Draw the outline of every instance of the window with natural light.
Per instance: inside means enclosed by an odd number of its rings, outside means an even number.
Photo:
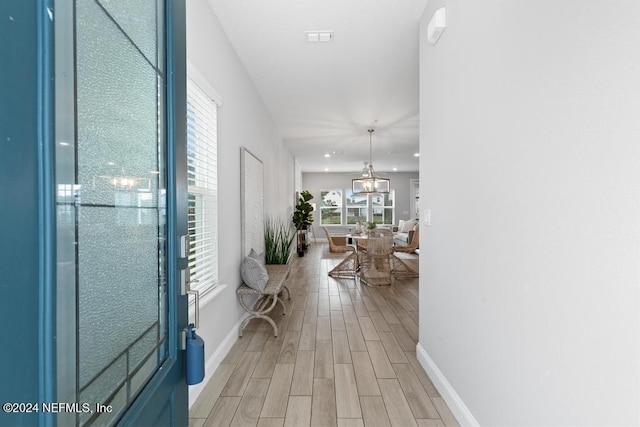
[[[371,195],[372,214],[373,222],[377,224],[388,225],[394,224],[394,213],[395,209],[394,202],[394,192],[393,190],[388,193]]]
[[[344,193],[346,206],[346,225],[353,225],[357,223],[372,222],[382,225],[393,225],[395,216],[395,193],[393,189],[389,193],[371,194],[353,193],[352,189],[346,189]]]
[[[204,294],[215,287],[218,281],[218,248],[217,244],[218,224],[217,165],[217,105],[213,96],[205,91],[190,75],[187,82],[187,166],[188,188],[188,231],[190,242],[188,262],[190,273],[190,288]]]
[[[345,190],[347,215],[346,222],[349,225],[354,225],[359,222],[362,223],[366,222],[368,217],[368,196],[365,194],[354,194],[351,189]]]
[[[342,193],[342,189],[332,189],[330,190],[321,190],[320,213],[320,221],[321,225],[342,225],[342,205],[343,207]]]

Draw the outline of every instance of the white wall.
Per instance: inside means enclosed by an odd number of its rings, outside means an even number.
[[[240,148],[245,147],[263,161],[265,173],[265,215],[275,216],[282,215],[289,216],[293,208],[293,176],[294,160],[283,142],[278,130],[242,64],[226,37],[220,24],[206,0],[189,0],[187,4],[187,53],[189,61],[220,95],[223,101],[218,117],[219,243],[219,282],[228,285],[223,292],[201,310],[200,327],[197,332],[205,339],[206,358],[210,361],[224,353],[224,347],[231,344],[226,338],[235,339],[238,330],[233,329],[244,314],[237,301],[235,291],[241,282],[239,268],[241,261],[240,174]],[[190,390],[191,401],[200,387]],[[214,373],[208,368],[207,377]]]
[[[441,371],[450,401],[455,392],[480,425],[639,425],[639,417],[640,149],[640,2],[617,0],[513,1],[431,0],[421,21],[421,206],[431,209],[431,226],[421,233],[420,324],[420,347],[433,363],[426,368]],[[447,4],[449,25],[436,47],[426,43],[426,26],[435,8]]]

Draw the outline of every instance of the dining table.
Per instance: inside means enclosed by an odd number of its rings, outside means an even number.
[[[419,277],[418,271],[393,253],[391,255],[391,259],[393,266],[392,271],[392,275],[397,278],[412,278]],[[366,253],[367,242],[370,238],[369,234],[365,233],[360,234],[356,233],[350,233],[345,236],[346,238],[355,240],[356,244],[355,243],[356,251],[355,256],[357,264],[357,272],[360,277],[361,274],[360,267],[363,263],[363,259]],[[362,242],[364,244],[358,244],[358,242]]]
[[[391,265],[391,258],[393,247],[393,241],[391,235],[380,235],[374,236],[368,234],[347,234],[347,238],[353,238],[356,242],[356,257],[358,261],[358,275],[363,283],[374,286],[384,285],[388,285],[392,284]]]

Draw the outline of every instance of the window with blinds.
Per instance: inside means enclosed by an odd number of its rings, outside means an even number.
[[[217,106],[212,96],[208,95],[192,78],[188,76],[187,85],[187,155],[188,199],[188,232],[190,240],[190,248],[188,260],[190,272],[191,289],[200,291],[201,296],[217,285],[218,279],[218,209],[217,186]]]

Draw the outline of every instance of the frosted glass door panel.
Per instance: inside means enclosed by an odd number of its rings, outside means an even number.
[[[59,157],[55,167],[66,172],[58,174],[58,244],[59,290],[70,289],[62,295],[71,295],[74,306],[60,318],[72,318],[67,323],[74,326],[74,349],[69,337],[65,337],[74,362],[74,395],[66,400],[113,406],[112,412],[79,414],[59,419],[59,425],[112,425],[117,421],[167,357],[166,228],[166,191],[164,130],[164,80],[158,52],[163,52],[163,1],[75,0],[75,67],[68,73],[75,76],[75,92],[68,92],[75,103],[75,140],[63,146],[71,153]],[[68,370],[72,364],[61,366]]]
[[[149,224],[138,220],[148,209],[92,207],[84,205],[80,210],[78,239],[79,305],[79,341],[80,386],[83,387],[105,367],[114,360],[158,321],[158,258],[157,219]],[[153,348],[155,343],[150,343],[149,348]]]
[[[158,175],[158,72],[98,3],[93,0],[82,0],[77,3],[77,106],[78,180],[82,188],[82,203],[125,206],[135,206],[135,198],[117,197],[124,189],[132,192],[145,191],[152,195],[153,205],[157,205]],[[149,37],[155,37],[155,26],[148,29]]]
[[[104,8],[106,12],[123,30],[131,40],[135,47],[140,50],[147,60],[162,71],[162,67],[163,61],[157,57],[158,52],[164,51],[158,48],[158,38],[156,35],[157,23],[163,19],[162,10],[154,1],[144,0],[99,0],[99,4]]]

